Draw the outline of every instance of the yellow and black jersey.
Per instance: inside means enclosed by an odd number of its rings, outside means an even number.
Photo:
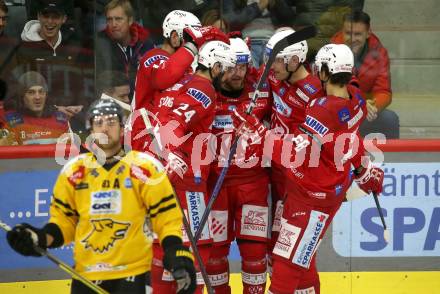
[[[102,280],[113,279],[136,275],[150,270],[152,258],[151,242],[144,234],[144,225],[147,214],[150,219],[151,227],[161,241],[167,236],[173,235],[182,237],[182,214],[176,202],[172,187],[160,162],[148,155],[134,151],[130,151],[108,170],[99,165],[95,156],[91,153],[83,154],[68,162],[62,170],[55,184],[50,210],[50,223],[54,223],[60,227],[66,244],[74,241],[74,252],[75,268],[86,277],[92,280]]]

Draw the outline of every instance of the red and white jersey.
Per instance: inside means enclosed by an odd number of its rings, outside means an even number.
[[[351,183],[351,166],[354,162],[358,163],[364,152],[358,152],[358,148],[363,151],[362,139],[359,134],[359,126],[365,118],[367,113],[365,101],[359,89],[352,86],[347,86],[351,99],[346,99],[335,96],[327,96],[314,100],[306,110],[305,120],[293,134],[300,135],[309,142],[309,145],[296,153],[295,161],[304,158],[302,164],[295,168],[286,169],[286,189],[290,190],[289,185],[299,185],[307,192],[303,195],[299,195],[306,201],[314,205],[329,206],[343,200],[346,191]]]
[[[139,114],[136,114],[136,110],[144,108],[154,113],[156,110],[153,104],[153,98],[156,92],[169,88],[179,81],[191,67],[194,57],[185,47],[180,47],[175,53],[171,55],[167,52],[159,48],[155,48],[147,52],[142,58],[140,62],[136,78],[134,98],[133,97],[132,106],[134,121],[131,121],[132,127],[132,148],[136,150],[143,151],[144,142],[145,138],[134,140],[137,134],[144,130],[145,126]]]
[[[297,126],[304,121],[306,106],[315,99],[325,95],[321,87],[321,82],[317,77],[310,74],[305,78],[296,82],[292,85],[286,81],[280,81],[276,79],[272,72],[268,78],[272,92],[273,100],[271,122],[271,128],[278,134],[284,134],[293,133]]]
[[[210,164],[202,161],[208,156],[208,139],[211,135],[210,129],[214,119],[216,98],[216,92],[210,80],[196,74],[186,76],[174,86],[172,90],[162,92],[162,98],[158,98],[160,102],[158,109],[158,118],[162,126],[159,131],[162,145],[167,146],[172,151],[177,149],[180,153],[184,153],[189,159],[189,169],[182,180],[175,184],[183,184],[187,188],[194,184],[199,184],[208,180]],[[169,132],[172,131],[176,137],[182,139],[181,145],[176,146],[171,146]],[[171,125],[176,126],[175,130],[170,128]],[[213,156],[211,151],[209,156]]]
[[[229,147],[235,139],[235,131],[233,130],[232,113],[234,109],[239,109],[243,112],[246,110],[251,102],[255,87],[258,81],[258,76],[256,71],[249,70],[245,80],[244,88],[237,97],[233,97],[228,93],[224,91],[217,92],[218,97],[214,121],[212,127],[212,131],[217,137],[217,153],[220,162],[216,162],[213,166],[212,171],[215,177],[219,175],[223,167],[227,163]],[[261,160],[253,161],[256,158],[254,153],[244,146],[241,146],[245,148],[238,147],[236,155],[228,170],[225,180],[225,182],[231,184],[232,182],[239,181],[239,183],[252,182],[261,177],[261,174],[266,172],[261,166]],[[269,118],[271,106],[270,90],[267,82],[262,85],[259,96],[253,109],[252,114],[261,120]],[[220,146],[224,148],[223,153],[220,149]]]

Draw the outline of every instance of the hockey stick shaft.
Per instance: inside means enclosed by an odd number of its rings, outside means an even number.
[[[285,48],[299,42],[315,36],[317,32],[316,28],[314,26],[310,26],[298,31],[290,34],[276,43],[270,54],[269,58],[264,66],[264,69],[257,84],[249,105],[246,112],[249,116],[251,114],[258,98],[259,90],[269,75],[270,68],[275,59],[277,54]],[[223,167],[219,177],[216,182],[212,193],[204,213],[200,221],[200,225],[195,235],[195,241],[199,240],[203,229],[209,217],[209,214],[221,188],[223,182],[238,146],[239,137],[235,137],[229,153],[227,164]]]
[[[383,214],[382,209],[379,202],[378,195],[375,193],[373,193],[373,197],[379,214],[384,230],[387,230],[387,228]]]
[[[97,293],[102,294],[109,294],[109,292],[108,292],[92,282],[80,274],[75,270],[71,267],[53,255],[47,251],[37,246],[34,246],[34,249],[41,255],[46,257],[55,264],[61,269],[70,275],[70,276],[75,278],[80,281],[85,285]],[[10,226],[2,221],[1,219],[0,221],[0,227],[6,231],[7,232],[12,230]]]
[[[193,248],[193,253],[199,265],[200,271],[206,286],[208,294],[213,294],[214,292],[211,284],[204,264],[200,254],[197,247],[197,243],[192,233],[190,225],[187,219],[183,209],[179,198],[173,187],[173,191],[175,196],[176,201],[183,215],[182,221],[188,238],[192,248]],[[149,119],[147,111],[143,107],[140,111],[143,120],[146,127],[151,129],[153,128]],[[149,135],[154,145],[155,151],[160,158],[160,147],[158,143],[155,139],[153,134],[150,131]]]

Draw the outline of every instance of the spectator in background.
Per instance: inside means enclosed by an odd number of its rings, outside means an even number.
[[[379,39],[372,31],[370,25],[370,18],[368,14],[362,11],[357,11],[352,14],[348,14],[345,16],[342,30],[332,37],[331,41],[334,43],[344,43],[352,48],[355,58],[355,73],[359,81],[361,90],[366,94],[368,114],[366,119],[360,128],[361,135],[364,136],[370,133],[382,133],[389,139],[399,138],[399,119],[396,113],[386,108],[391,104],[392,98],[390,75],[390,64],[387,50],[381,43]]]
[[[29,71],[21,76],[18,80],[18,87],[17,96],[5,101],[5,111],[4,115],[1,119],[6,128],[13,137],[11,145],[46,144],[56,143],[58,137],[60,137],[63,133],[67,133],[69,128],[67,116],[63,113],[51,110],[51,104],[48,98],[47,85],[46,81],[42,75],[37,72]]]
[[[132,6],[128,0],[111,0],[105,7],[105,13],[107,25],[104,31],[98,32],[96,47],[96,69],[97,73],[104,71],[119,71],[126,74],[129,79],[130,84],[134,85],[139,60],[146,52],[154,47],[153,43],[148,38],[148,33],[146,29],[134,21],[134,14]]]
[[[73,33],[62,33],[61,28],[67,19],[65,12],[65,7],[70,0],[32,0],[39,3],[38,20],[32,20],[26,23],[21,35],[22,41],[16,53],[12,59],[8,67],[10,75],[15,79],[31,69],[40,72],[48,82],[48,89],[54,99],[57,105],[80,105],[87,104],[87,98],[93,97],[93,56],[90,51],[84,50],[74,41]]]
[[[227,33],[231,30],[229,30],[229,25],[225,19],[225,18],[221,17],[220,13],[218,9],[213,9],[206,11],[203,15],[201,20],[202,26],[212,26],[216,27],[220,29],[224,32]]]

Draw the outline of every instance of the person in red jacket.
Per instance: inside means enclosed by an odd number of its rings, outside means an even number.
[[[207,271],[217,294],[227,294],[232,292],[229,284],[229,267],[228,256],[231,242],[236,239],[240,251],[243,289],[243,293],[264,293],[266,287],[267,247],[269,224],[269,210],[268,206],[269,184],[268,172],[255,157],[253,152],[248,152],[247,144],[259,144],[250,140],[242,141],[239,145],[238,151],[228,170],[218,197],[214,203],[211,214],[214,245],[207,267]],[[248,108],[255,90],[255,85],[258,81],[258,72],[248,64],[251,62],[251,53],[246,42],[237,37],[230,39],[231,47],[236,57],[237,62],[236,66],[226,73],[222,81],[221,88],[217,93],[218,97],[214,121],[211,132],[217,136],[217,149],[218,161],[212,164],[210,186],[209,190],[213,190],[215,183],[228,159],[228,153],[231,143],[235,140],[232,116],[234,108],[244,111]],[[271,102],[269,87],[267,81],[260,91],[258,99],[252,113],[261,120],[270,118]]]
[[[220,83],[223,73],[235,65],[236,60],[228,44],[218,41],[210,41],[200,48],[198,60],[198,65],[194,74],[187,75],[183,78],[170,89],[163,91],[158,107],[157,120],[153,123],[158,130],[153,141],[148,140],[148,151],[157,155],[165,161],[169,177],[187,217],[193,236],[200,226],[200,220],[204,212],[208,200],[207,183],[213,155],[208,147],[212,137],[210,129],[214,119],[216,103],[216,88]],[[174,293],[176,285],[171,278],[170,273],[166,271],[161,263],[163,252],[158,243],[153,246],[154,256],[152,271],[152,285],[154,293]],[[212,235],[209,226],[205,226],[197,245],[198,249],[205,266],[211,253]],[[203,294],[203,281],[199,272],[198,285],[196,293]],[[188,241],[186,231],[184,231],[184,241]],[[171,137],[178,140],[169,141]]]
[[[163,23],[163,34],[165,38],[164,45],[160,48],[155,48],[147,52],[141,59],[136,77],[135,92],[132,104],[132,108],[134,112],[131,119],[132,128],[131,137],[131,145],[132,149],[140,151],[145,151],[145,142],[146,138],[140,134],[146,129],[145,123],[140,116],[141,109],[145,109],[153,113],[159,105],[155,105],[153,98],[156,92],[162,91],[174,85],[184,76],[185,72],[189,71],[199,48],[206,42],[212,40],[217,40],[229,43],[228,37],[218,29],[213,27],[202,27],[198,18],[191,13],[179,10],[174,10],[167,15]]]
[[[399,138],[399,119],[396,113],[386,108],[391,104],[392,99],[392,95],[390,73],[390,64],[387,50],[381,43],[378,37],[372,32],[370,24],[370,16],[366,13],[362,11],[356,11],[345,16],[342,30],[332,37],[331,42],[337,44],[345,44],[351,47],[355,57],[355,74],[359,81],[361,91],[366,93],[368,114],[367,119],[361,126],[360,130],[362,135],[364,136],[370,133],[383,133],[388,139]]]
[[[305,119],[292,133],[284,136],[282,142],[275,141],[274,148],[268,153],[265,147],[264,154],[280,164],[289,168],[286,174],[286,192],[279,236],[273,250],[273,271],[269,293],[278,294],[297,293],[294,291],[301,289],[301,293],[320,293],[320,284],[317,270],[314,265],[319,244],[343,201],[353,179],[365,193],[381,193],[384,174],[381,169],[373,166],[365,152],[358,129],[366,115],[365,101],[359,89],[349,84],[352,77],[353,55],[349,47],[343,44],[329,44],[320,49],[317,54],[315,63],[320,80],[324,84],[325,96],[312,101],[306,110]],[[267,139],[274,135],[267,132],[255,116],[234,112],[234,123],[240,130],[249,129],[254,130]],[[284,148],[290,144],[290,152],[284,152]]]

